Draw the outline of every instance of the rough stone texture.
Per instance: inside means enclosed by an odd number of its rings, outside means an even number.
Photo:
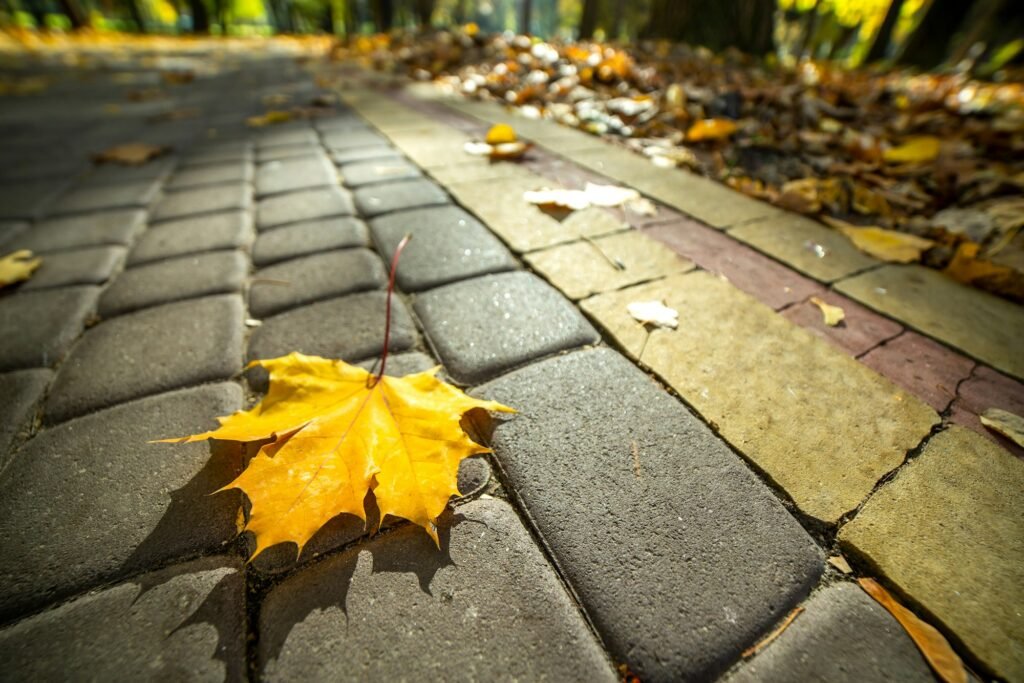
[[[729,683],[812,681],[826,681],[838,683],[862,683],[866,681],[917,681],[921,683],[933,683],[936,679],[911,639],[895,619],[854,583],[844,583],[829,587],[815,594],[806,604],[805,609],[779,637],[753,659],[743,665],[727,679]]]
[[[879,264],[876,260],[862,253],[842,234],[810,219],[776,210],[771,216],[730,229],[729,235],[746,243],[791,267],[822,282],[830,283]]]
[[[80,178],[78,187],[87,186],[96,186],[144,180],[156,180],[163,181],[171,174],[177,164],[176,158],[172,156],[164,156],[151,160],[140,166],[124,166],[117,164],[103,164],[90,168],[84,176]]]
[[[158,194],[161,182],[153,180],[146,180],[109,185],[79,188],[65,194],[52,206],[49,215],[70,214],[107,209],[145,207],[149,205]]]
[[[975,364],[970,360],[933,341],[913,332],[907,332],[874,349],[860,359],[862,363],[878,372],[927,403],[938,412],[943,412],[957,395],[957,388],[961,381],[969,376]]]
[[[351,187],[418,178],[423,175],[418,167],[403,159],[379,159],[348,164],[342,168],[342,175],[345,185]]]
[[[815,295],[821,295],[825,290],[820,284],[801,275],[712,228],[707,227],[687,218],[677,218],[668,223],[652,226],[644,230],[644,234],[664,243],[682,256],[691,260],[704,269],[723,276],[738,288],[776,310]]]
[[[429,173],[436,181],[446,186],[453,184],[487,180],[492,181],[504,181],[508,179],[520,179],[534,177],[530,171],[517,163],[499,162],[492,162],[488,158],[468,157],[460,163],[432,168]]]
[[[355,212],[351,194],[339,187],[331,187],[296,192],[260,201],[257,210],[257,226],[260,231],[282,225],[337,216],[351,216]]]
[[[245,679],[245,631],[244,582],[238,560],[213,557],[144,575],[133,581],[88,595],[0,631],[0,668],[25,680],[151,680],[240,681]]]
[[[241,370],[243,311],[239,296],[218,296],[165,305],[106,321],[89,330],[74,348],[60,368],[46,404],[44,419],[51,424],[94,410],[144,396],[181,387],[228,378]]]
[[[12,444],[28,430],[37,405],[52,378],[53,373],[47,369],[29,369],[0,374],[0,471],[7,465]]]
[[[375,146],[373,147],[332,149],[329,150],[335,163],[342,166],[346,164],[375,160],[400,159],[404,158],[402,154],[397,150],[391,147],[383,146]]]
[[[342,150],[366,147],[377,147],[386,145],[386,139],[368,129],[351,129],[326,132],[323,137],[324,145],[334,150]]]
[[[818,296],[823,302],[843,309],[845,317],[837,326],[829,326],[825,324],[823,314],[816,304],[806,301],[788,308],[782,312],[783,317],[849,354],[853,356],[858,356],[901,333],[903,329],[900,325],[834,292],[825,292]]]
[[[512,486],[615,659],[626,663],[643,681],[710,680],[807,594],[822,571],[822,553],[773,495],[703,423],[623,357],[606,348],[570,354],[529,366],[473,392],[516,408],[519,412],[496,428],[492,444]]]
[[[37,253],[43,253],[103,245],[129,245],[137,235],[145,229],[146,213],[142,211],[112,211],[103,213],[44,220],[16,237],[10,246],[22,249],[29,249]]]
[[[280,145],[259,150],[257,158],[260,163],[265,163],[307,157],[319,153],[322,149],[320,145],[315,143],[295,143],[297,144]]]
[[[144,308],[179,300],[241,291],[248,275],[249,263],[245,255],[237,251],[221,251],[172,259],[130,269],[120,275],[101,297],[99,305],[99,314],[106,318]]]
[[[378,355],[383,348],[386,296],[384,292],[375,291],[351,295],[306,306],[267,319],[254,331],[249,344],[248,359],[274,358],[294,351],[331,358],[339,358],[350,362]],[[415,325],[401,300],[393,300],[390,346],[391,351],[408,350],[416,344]]]
[[[128,258],[128,263],[132,266],[153,261],[209,251],[238,248],[251,244],[254,232],[252,214],[247,212],[238,211],[197,216],[161,223],[143,233]]]
[[[207,442],[176,445],[150,443],[153,439],[183,436],[214,428],[214,416],[229,414],[241,407],[242,393],[236,384],[219,384],[160,395],[105,410],[44,431],[27,443],[0,476],[0,532],[5,541],[0,560],[0,619],[6,620],[123,575],[201,552],[215,552],[235,537],[235,519],[242,497],[235,491],[209,496],[237,475],[240,460],[236,445],[219,444],[213,451]]]
[[[584,300],[583,306],[633,356],[664,378],[688,403],[719,428],[719,433],[788,493],[803,512],[826,523],[833,523],[861,502],[885,474],[902,464],[907,452],[917,446],[939,417],[919,400],[711,274],[696,272]],[[628,302],[658,299],[682,314],[678,330],[658,329],[648,332],[626,313]]]
[[[369,680],[444,679],[454,674],[472,680],[565,680],[614,681],[618,678],[555,574],[509,506],[495,499],[470,503],[442,517],[444,541],[440,552],[420,529],[407,526],[323,562],[283,582],[269,593],[260,613],[259,664],[263,680],[328,680],[352,677]]]
[[[94,312],[100,288],[92,286],[81,286],[22,293],[0,299],[0,337],[5,341],[0,352],[0,370],[53,366],[58,362],[81,332],[88,317]]]
[[[19,291],[27,291],[72,285],[101,284],[107,281],[124,259],[126,251],[124,247],[108,246],[61,252],[46,256],[40,266],[30,279],[19,287]]]
[[[961,284],[936,271],[919,266],[887,266],[838,283],[837,287],[841,292],[940,341],[950,345],[1015,377],[1024,378],[1024,354],[1020,353],[1020,340],[1024,338],[1024,308],[982,291]]]
[[[203,145],[183,158],[181,162],[181,167],[201,166],[215,164],[251,162],[253,157],[252,143],[245,141],[227,141],[223,142]]]
[[[54,198],[60,195],[67,186],[66,182],[54,182],[50,180],[5,184],[0,188],[0,219],[35,219],[45,212],[51,205]]]
[[[270,162],[259,165],[256,178],[256,190],[258,195],[262,196],[321,186],[330,186],[337,185],[339,181],[336,169],[330,159],[320,151],[314,155]]]
[[[527,263],[573,300],[674,274],[693,270],[693,263],[680,258],[670,249],[636,231],[629,231],[591,240],[557,246],[551,249],[532,253],[526,256]]]
[[[185,217],[189,215],[211,213],[233,210],[246,210],[252,206],[252,189],[247,183],[234,184],[200,188],[167,194],[157,203],[152,212],[152,220],[159,221]]]
[[[249,306],[252,315],[261,318],[298,306],[359,291],[384,287],[387,282],[387,276],[379,257],[368,249],[351,249],[323,253],[291,260],[264,268],[255,273],[250,287]]]
[[[304,123],[292,127],[272,128],[263,132],[258,139],[256,144],[259,151],[275,147],[318,144],[319,140],[316,131]]]
[[[366,224],[355,218],[332,218],[323,220],[296,224],[261,233],[253,246],[252,255],[253,263],[257,266],[265,266],[276,262],[331,250],[353,247],[369,246],[369,234]]]
[[[415,309],[438,356],[456,383],[475,384],[549,354],[599,341],[598,334],[569,301],[534,275],[522,272],[493,275],[444,286],[421,295],[415,300]]]
[[[977,416],[990,408],[1002,409],[1017,415],[1024,416],[1024,387],[1021,383],[984,366],[977,366],[969,378],[959,386],[958,396],[952,407],[951,421],[973,430],[999,443],[1012,452],[1024,457],[1024,448],[997,434],[983,426]]]
[[[925,447],[920,457],[909,463],[897,476],[871,497],[854,520],[841,529],[839,539],[846,548],[869,561],[890,582],[955,635],[989,673],[1007,680],[1024,679],[1024,616],[1020,609],[1024,595],[1024,567],[1019,560],[1024,554],[1024,463],[988,440],[968,430],[954,427],[935,436]]]
[[[425,179],[415,179],[362,187],[354,191],[355,203],[361,215],[371,217],[387,213],[420,207],[445,204],[450,201],[447,195],[437,184]]]
[[[453,205],[399,212],[375,219],[371,222],[371,231],[379,252],[384,255],[392,255],[403,237],[408,233],[414,237],[403,251],[396,279],[400,288],[407,292],[418,291],[455,281],[485,274],[514,269],[519,265],[501,242],[485,227],[469,214]]]
[[[166,186],[168,190],[174,191],[227,183],[228,184],[251,183],[253,178],[253,169],[248,160],[243,159],[234,162],[203,166],[184,169],[173,176]]]
[[[4,221],[0,223],[0,245],[6,244],[29,227],[29,223],[16,221]]]

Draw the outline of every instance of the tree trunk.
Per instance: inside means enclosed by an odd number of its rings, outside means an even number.
[[[209,23],[209,15],[203,0],[188,0],[188,5],[192,20],[192,33],[201,34],[205,34],[209,33],[210,24]]]
[[[903,7],[904,0],[891,0],[885,16],[866,56],[865,62],[870,63],[883,60],[888,56],[893,32]]]
[[[519,33],[528,35],[532,32],[530,31],[532,16],[532,0],[521,0],[519,23],[518,27]]]
[[[436,0],[415,0],[415,12],[417,25],[421,28],[430,27],[432,18],[436,4]]]
[[[130,15],[137,28],[137,32],[143,34],[147,34],[147,28],[144,16],[140,4],[140,0],[127,0],[127,7]]]
[[[919,24],[908,40],[899,58],[900,63],[915,66],[924,69],[930,69],[939,66],[949,54],[952,41],[962,24],[969,11],[976,0],[932,0]]]
[[[579,28],[579,40],[591,40],[597,27],[598,0],[583,0],[581,17]]]
[[[453,20],[455,24],[460,25],[464,24],[468,22],[468,17],[467,6],[468,0],[457,0],[456,4],[453,11]]]
[[[609,34],[609,38],[614,39],[618,39],[622,37],[626,0],[613,0],[613,10]]]
[[[816,6],[807,11],[806,16],[802,17],[800,43],[796,51],[796,55],[801,58],[808,54],[811,47],[812,39],[816,32],[818,22],[820,15]]]
[[[975,5],[974,11],[965,19],[965,31],[958,41],[950,57],[950,62],[954,64],[958,63],[967,57],[970,50],[976,44],[993,38],[1003,26],[998,21],[1000,15],[1004,15],[1005,0],[982,0],[981,3]]]
[[[89,24],[87,16],[79,4],[76,0],[60,0],[60,6],[62,11],[68,18],[73,29],[79,29],[87,27]]]
[[[774,16],[776,7],[776,0],[693,0],[686,2],[675,0],[653,0],[649,21],[640,34],[642,38],[660,38],[705,46],[716,51],[732,47],[748,53],[761,55],[771,51],[773,47]]]
[[[390,31],[394,24],[394,6],[392,0],[372,0],[371,9],[375,26],[378,32],[383,33]]]

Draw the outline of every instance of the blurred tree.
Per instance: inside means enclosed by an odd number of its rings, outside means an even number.
[[[60,0],[59,4],[63,13],[66,15],[73,29],[78,29],[85,28],[89,26],[88,14],[76,0]],[[39,24],[45,27],[45,23]]]
[[[431,24],[431,20],[436,7],[436,0],[414,0],[414,9],[417,25],[421,27],[429,27]]]
[[[952,45],[955,37],[976,0],[933,0],[926,9],[918,25],[908,39],[897,61],[901,63],[927,69],[936,67],[945,61],[950,54]]]
[[[378,32],[389,32],[394,25],[395,14],[394,9],[394,5],[392,0],[370,0],[371,13],[375,27]]]
[[[597,28],[598,12],[598,0],[583,0],[582,7],[582,11],[578,35],[579,39],[584,40],[590,40],[593,36]]]
[[[520,0],[520,12],[518,22],[518,31],[522,34],[531,34],[532,6],[532,0]]]
[[[888,56],[894,30],[896,26],[904,4],[904,0],[891,0],[882,23],[872,41],[864,61],[871,62],[880,61]]]
[[[148,32],[146,20],[141,5],[141,0],[125,0],[126,9],[133,23],[135,24],[137,32],[144,34]]]
[[[649,20],[640,35],[646,38],[658,38],[681,41],[718,50],[734,47],[748,53],[761,55],[770,52],[773,47],[774,18],[776,6],[775,0],[691,0],[684,2],[677,0],[653,0]]]
[[[209,15],[204,0],[186,0],[191,18],[191,29],[192,33],[201,34],[208,34],[210,27]]]

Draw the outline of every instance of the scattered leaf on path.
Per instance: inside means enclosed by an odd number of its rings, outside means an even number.
[[[1019,300],[1024,299],[1024,276],[1008,267],[978,258],[980,246],[972,242],[963,242],[959,246],[952,259],[944,271],[949,276],[965,284],[982,287],[991,291],[1010,296]]]
[[[857,580],[861,587],[896,619],[908,634],[937,675],[947,683],[967,683],[967,673],[961,660],[939,631],[919,618],[912,612],[901,604],[884,588],[874,580],[869,578],[862,578]]]
[[[678,311],[668,307],[661,301],[645,301],[643,302],[633,302],[627,305],[627,311],[634,319],[643,324],[648,324],[660,327],[674,329],[678,328]]]
[[[0,288],[29,279],[42,262],[42,258],[34,257],[30,250],[19,250],[0,257]]]
[[[986,427],[1006,437],[1020,446],[1024,448],[1024,417],[996,408],[989,408],[979,416],[981,423]]]
[[[828,563],[844,574],[851,574],[853,570],[844,556],[840,555],[830,556],[827,560]]]
[[[859,250],[880,260],[893,263],[910,263],[919,261],[923,252],[935,246],[934,241],[914,235],[876,227],[857,227],[836,219],[827,219],[825,222],[845,235]]]
[[[787,616],[782,623],[763,638],[745,651],[740,655],[745,659],[751,657],[759,652],[769,645],[783,633],[804,610],[804,607],[796,607]]]
[[[584,192],[591,205],[603,207],[617,207],[629,202],[641,199],[641,195],[635,189],[609,185],[601,185],[588,182],[585,187]]]
[[[933,136],[919,136],[908,139],[901,145],[883,151],[883,157],[886,162],[893,163],[923,163],[932,161],[938,156],[941,146],[940,140]]]
[[[518,139],[515,132],[511,125],[499,123],[491,127],[486,135],[485,140],[486,143],[493,146],[502,144],[515,142]]]
[[[707,140],[715,140],[730,137],[737,129],[736,123],[730,120],[714,118],[715,119],[705,119],[695,122],[688,130],[686,134],[686,141],[695,142]]]
[[[657,215],[657,208],[655,204],[648,199],[642,197],[637,199],[631,200],[625,204],[625,208],[638,215],[648,217],[653,217]]]
[[[491,450],[473,441],[459,425],[463,416],[472,409],[515,412],[499,403],[475,399],[434,377],[436,369],[399,378],[375,376],[345,362],[292,353],[284,357],[254,361],[249,365],[266,368],[270,375],[269,392],[253,409],[220,418],[220,427],[209,432],[163,441],[180,443],[214,439],[241,441],[274,440],[262,448],[241,475],[223,489],[240,488],[252,503],[247,529],[256,535],[255,556],[277,543],[293,542],[301,549],[317,530],[334,517],[347,512],[365,520],[364,497],[372,489],[383,520],[386,515],[404,518],[424,528],[437,544],[436,520],[452,495],[457,495],[457,472],[461,459]]]
[[[129,143],[112,147],[98,154],[93,155],[93,162],[98,163],[113,163],[132,166],[144,164],[153,159],[170,152],[170,147],[163,145],[154,145],[142,143]]]
[[[290,121],[294,118],[294,113],[290,111],[278,110],[271,110],[262,115],[247,117],[246,122],[249,127],[265,127],[271,125],[283,123]]]
[[[845,311],[840,307],[829,304],[820,298],[815,296],[810,298],[810,302],[819,308],[823,315],[823,320],[826,325],[832,327],[839,325],[845,318]]]
[[[600,185],[588,182],[584,190],[556,189],[545,188],[537,191],[526,191],[523,196],[525,201],[544,207],[555,207],[572,210],[582,210],[592,206],[611,208],[641,199],[639,192],[630,188],[608,185]]]

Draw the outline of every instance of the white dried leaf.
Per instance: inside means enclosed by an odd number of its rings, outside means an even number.
[[[646,301],[642,302],[633,302],[627,305],[627,311],[634,319],[643,324],[651,324],[659,327],[675,329],[678,327],[678,312],[674,309],[668,307],[660,301]]]
[[[604,207],[613,207],[620,206],[627,202],[637,200],[641,198],[639,192],[634,189],[610,185],[600,185],[587,182],[584,192],[592,205]]]

